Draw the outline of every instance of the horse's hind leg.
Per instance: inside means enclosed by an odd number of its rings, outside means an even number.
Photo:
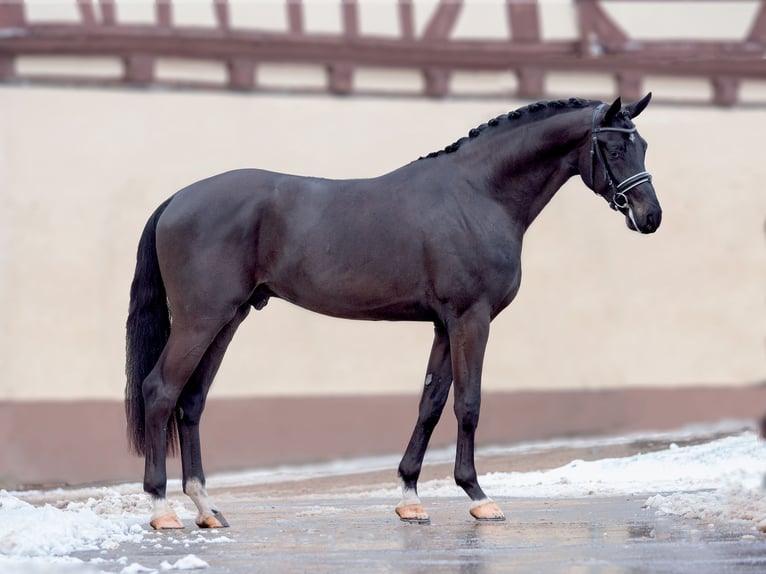
[[[452,379],[452,370],[449,341],[446,330],[442,326],[437,325],[428,364],[425,382],[419,408],[419,416],[408,445],[399,467],[399,475],[402,481],[403,499],[396,508],[397,515],[404,521],[413,522],[426,522],[430,519],[422,506],[417,493],[417,482],[421,471],[423,459],[431,436],[439,420],[448,397]]]
[[[177,403],[176,415],[179,434],[183,474],[183,490],[191,498],[198,510],[198,514],[195,523],[202,528],[214,528],[227,527],[228,523],[214,504],[210,501],[205,486],[205,477],[202,463],[199,428],[200,421],[208,392],[222,361],[225,353],[238,327],[248,314],[249,304],[240,309],[234,319],[223,328],[209,347],[191,379],[184,389]]]
[[[166,482],[167,428],[178,400],[184,387],[194,372],[209,346],[227,320],[222,322],[206,322],[202,324],[185,324],[182,328],[179,322],[174,322],[169,339],[157,364],[144,382],[142,388],[145,406],[146,446],[144,489],[153,499],[153,510],[151,525],[156,529],[183,528],[182,524],[170,507],[166,498]]]

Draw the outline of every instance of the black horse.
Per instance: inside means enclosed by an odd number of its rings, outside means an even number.
[[[436,326],[425,378],[418,419],[399,468],[404,498],[395,510],[403,521],[428,521],[417,494],[417,483],[427,445],[454,382],[454,409],[458,424],[454,478],[472,500],[470,513],[479,520],[503,520],[503,512],[481,491],[474,463],[474,437],[479,419],[482,364],[491,320],[515,298],[521,279],[520,257],[524,232],[561,186],[575,175],[625,217],[629,229],[650,234],[660,226],[661,210],[644,163],[646,145],[631,121],[649,104],[651,95],[623,107],[619,98],[610,105],[576,98],[536,103],[490,120],[446,148],[373,179],[332,180],[245,169],[227,172],[190,185],[160,205],[148,221],[140,240],[127,324],[126,411],[132,449],[145,456],[144,490],[154,499],[153,528],[182,528],[166,501],[166,454],[180,442],[184,491],[197,504],[199,527],[228,526],[206,494],[198,429],[206,397],[230,341],[252,307],[261,310],[272,296],[316,312],[349,319],[427,321]]]

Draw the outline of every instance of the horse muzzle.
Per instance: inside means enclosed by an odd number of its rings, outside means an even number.
[[[660,226],[662,219],[662,210],[658,204],[656,205],[650,205],[647,209],[643,209],[634,205],[630,205],[619,210],[624,213],[627,227],[631,230],[636,231],[642,234],[650,234],[655,232]]]

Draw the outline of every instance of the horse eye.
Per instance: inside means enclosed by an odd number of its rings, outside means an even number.
[[[615,150],[609,150],[608,152],[609,156],[613,159],[617,159],[620,155],[619,151]]]

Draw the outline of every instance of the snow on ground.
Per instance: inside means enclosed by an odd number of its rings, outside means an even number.
[[[748,521],[752,526],[766,529],[766,495],[761,480],[766,472],[766,445],[750,430],[722,438],[711,438],[721,434],[722,427],[706,427],[671,433],[634,435],[604,439],[537,442],[505,448],[481,449],[480,454],[496,456],[545,451],[563,447],[578,448],[630,443],[643,440],[664,441],[671,445],[667,449],[633,456],[589,461],[576,460],[559,468],[543,471],[487,474],[481,477],[483,487],[495,497],[574,497],[632,495],[647,495],[647,506],[659,513],[677,515],[713,523]],[[126,543],[154,545],[156,536],[144,527],[149,521],[150,505],[139,484],[124,484],[116,487],[16,492],[0,491],[0,572],[42,572],[89,568],[95,573],[106,562],[123,566],[122,574],[205,568],[207,564],[192,554],[172,564],[164,562],[152,569],[120,558],[119,547]],[[319,465],[280,468],[255,472],[214,476],[208,482],[215,488],[247,484],[266,484],[326,476],[338,476],[373,470],[395,468],[399,457],[370,457]],[[422,483],[419,490],[423,497],[464,497],[450,477]],[[398,499],[398,489],[394,487],[363,492],[337,494],[342,497]],[[183,541],[185,547],[198,543],[232,542],[230,538],[201,532]],[[96,550],[106,557],[84,563],[70,555],[85,550]],[[454,449],[442,449],[429,455],[427,463],[441,462],[454,456]],[[689,446],[678,446],[673,442],[708,437],[709,441]],[[174,503],[181,519],[190,519],[194,515],[187,507]],[[162,544],[179,544],[180,540],[167,536]],[[178,481],[171,481],[170,492],[181,490]],[[334,494],[322,493],[321,498],[330,498]]]

